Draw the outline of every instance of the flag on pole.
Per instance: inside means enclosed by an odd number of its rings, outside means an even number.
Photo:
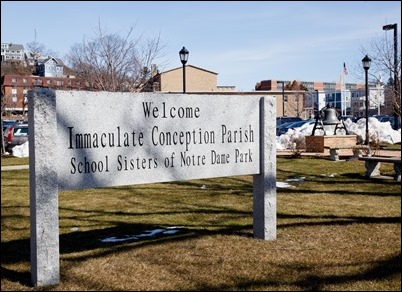
[[[344,74],[347,75],[348,74],[348,70],[346,66],[345,61],[343,64],[344,70]]]

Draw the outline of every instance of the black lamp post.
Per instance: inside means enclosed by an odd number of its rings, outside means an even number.
[[[189,52],[183,45],[183,47],[179,52],[180,59],[182,64],[183,64],[183,93],[186,93],[185,75],[185,63],[186,65],[188,58]]]
[[[284,81],[277,81],[277,83],[281,83],[282,85],[282,116],[285,116],[285,103],[284,90],[285,84],[284,86]]]
[[[383,26],[383,30],[386,31],[393,29],[394,31],[394,78],[393,82],[395,98],[396,99],[398,93],[397,86],[398,75],[397,64],[398,63],[397,58],[397,23],[393,23],[395,24],[390,24]],[[398,128],[398,122],[396,110],[395,105],[394,107],[394,115],[395,119],[394,124],[394,129],[397,130]]]
[[[368,118],[368,69],[370,68],[371,64],[371,59],[370,59],[367,54],[362,60],[363,67],[365,71],[365,110],[366,126],[366,130],[365,145],[368,145],[369,143],[369,137]]]

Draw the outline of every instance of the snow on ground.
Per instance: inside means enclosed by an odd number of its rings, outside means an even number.
[[[395,144],[401,142],[401,129],[394,130],[389,122],[379,122],[375,117],[371,117],[368,119],[370,142],[377,141],[381,143]],[[277,137],[276,149],[280,150],[287,149],[292,149],[297,141],[305,141],[305,136],[311,136],[314,124],[310,125],[306,124],[295,130],[290,129],[287,133]],[[365,140],[366,124],[366,118],[361,118],[355,123],[348,119],[344,122],[349,135],[357,135],[357,139],[360,143]],[[326,130],[326,135],[333,135],[334,127],[336,126],[324,126]],[[315,136],[323,135],[323,130],[319,129],[315,131]],[[337,131],[337,135],[346,135],[345,131],[342,129]]]
[[[18,157],[29,157],[29,143],[28,141],[23,144],[15,146],[12,149],[12,155]]]

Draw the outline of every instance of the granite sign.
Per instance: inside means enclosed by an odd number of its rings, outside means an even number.
[[[253,175],[253,234],[255,238],[271,240],[276,238],[276,144],[275,125],[276,107],[274,98],[249,94],[217,95],[142,93],[129,93],[54,91],[38,87],[28,93],[29,123],[30,194],[31,272],[32,283],[36,286],[47,286],[59,283],[60,277],[58,191],[62,190],[127,185],[241,175]]]

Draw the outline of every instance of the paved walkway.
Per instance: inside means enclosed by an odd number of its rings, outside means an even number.
[[[383,150],[381,149],[374,153],[374,155],[389,157],[401,157],[401,152],[398,150]],[[327,152],[322,153],[314,152],[308,152],[302,151],[301,154],[302,156],[321,157],[329,157],[328,149]],[[343,156],[352,157],[354,152],[350,149],[340,149],[339,152],[339,156]],[[289,156],[293,155],[293,151],[287,149],[285,150],[277,150],[277,155],[280,156]]]

